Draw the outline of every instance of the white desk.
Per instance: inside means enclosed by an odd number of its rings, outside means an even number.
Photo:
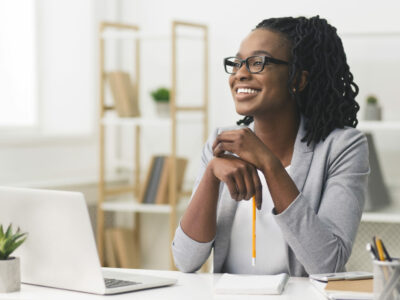
[[[30,285],[22,284],[20,292],[4,294],[0,294],[0,299],[8,299],[50,300],[66,299],[64,300],[97,299],[132,299],[137,300],[146,299],[179,300],[196,299],[200,300],[215,299],[254,299],[305,300],[321,300],[326,298],[315,289],[309,282],[308,278],[290,278],[290,279],[282,295],[262,295],[252,296],[246,295],[242,296],[222,295],[216,295],[213,291],[213,287],[222,274],[187,274],[175,271],[168,271],[121,269],[120,271],[175,278],[179,280],[176,285],[115,295],[102,296],[50,288],[41,287]]]

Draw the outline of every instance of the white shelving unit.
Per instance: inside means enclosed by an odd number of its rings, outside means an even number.
[[[197,24],[185,22],[173,21],[170,35],[158,35],[142,33],[138,26],[116,23],[109,23],[105,22],[101,24],[99,36],[100,42],[100,152],[99,189],[97,224],[97,239],[100,259],[104,264],[104,236],[105,228],[104,212],[116,212],[133,213],[135,222],[135,247],[140,246],[140,240],[138,236],[139,226],[139,217],[141,213],[164,214],[169,215],[170,225],[170,239],[172,239],[176,226],[176,217],[177,211],[183,210],[186,203],[185,199],[189,196],[191,192],[180,192],[177,188],[176,154],[177,150],[177,123],[191,123],[195,122],[202,125],[204,142],[208,134],[208,29],[206,25]],[[136,92],[136,98],[140,102],[139,96],[140,80],[140,42],[148,40],[163,40],[171,42],[171,81],[170,104],[170,117],[157,118],[153,117],[143,117],[121,118],[115,114],[115,107],[105,104],[105,82],[107,75],[105,68],[105,40],[122,40],[130,40],[136,42],[135,70],[137,87]],[[141,128],[154,128],[167,128],[171,134],[171,148],[167,154],[172,158],[167,199],[169,204],[144,204],[137,201],[141,192],[140,148]],[[203,95],[201,104],[194,106],[184,106],[177,103],[177,44],[178,38],[202,40],[204,47],[204,62],[201,66],[204,72],[204,81],[202,87]],[[120,187],[109,187],[105,179],[105,145],[106,141],[105,128],[114,127],[118,128],[126,127],[135,128],[135,152],[132,163],[118,160],[114,160],[114,166],[127,168],[133,173],[134,182]],[[193,28],[199,31],[193,35],[178,35],[178,28],[188,29]],[[181,96],[180,103],[185,103]]]
[[[361,221],[363,222],[378,223],[400,223],[400,199],[399,195],[394,195],[392,202],[389,206],[377,211],[365,212],[363,213]],[[375,132],[390,131],[388,132],[399,131],[400,133],[400,121],[361,121],[356,128],[364,132],[374,133]]]

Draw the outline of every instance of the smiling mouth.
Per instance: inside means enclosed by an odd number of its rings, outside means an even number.
[[[236,91],[237,94],[258,94],[256,93],[260,92],[260,90],[249,88],[238,88]]]

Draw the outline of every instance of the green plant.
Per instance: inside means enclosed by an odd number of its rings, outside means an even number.
[[[366,99],[367,104],[377,104],[378,100],[375,96],[371,95],[369,95]]]
[[[0,225],[0,260],[5,260],[25,241],[27,237],[27,233],[21,233],[19,227],[15,233],[12,232],[12,224],[10,224],[4,234],[3,225]]]
[[[170,93],[169,89],[168,89],[164,87],[161,87],[151,92],[151,95],[156,102],[168,102],[170,98]]]

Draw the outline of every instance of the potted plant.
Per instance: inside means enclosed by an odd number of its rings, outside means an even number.
[[[365,110],[365,120],[381,120],[381,107],[379,106],[377,97],[373,95],[369,95],[366,99],[366,103],[367,103]]]
[[[5,293],[19,291],[21,282],[20,281],[20,261],[18,257],[11,257],[10,255],[25,241],[27,237],[27,233],[21,233],[19,227],[15,233],[13,232],[11,223],[4,233],[3,226],[4,225],[0,225],[0,293]]]
[[[151,95],[153,99],[156,103],[156,107],[158,115],[161,116],[166,117],[164,116],[169,116],[169,108],[170,92],[169,88],[161,87],[156,89],[151,92]]]

